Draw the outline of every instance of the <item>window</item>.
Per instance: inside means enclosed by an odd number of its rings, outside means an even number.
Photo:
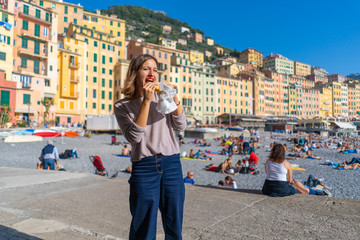
[[[105,99],[105,91],[102,91],[102,99]]]
[[[0,52],[0,60],[5,61],[6,61],[6,53],[4,52]]]
[[[94,47],[97,47],[98,46],[97,41],[94,41]]]
[[[56,9],[56,4],[52,3],[52,9]]]
[[[117,36],[120,37],[120,32],[117,32]]]
[[[118,27],[120,27],[121,26],[119,21],[118,23]]]
[[[64,17],[64,22],[68,23],[66,22],[68,22],[68,17]]]
[[[102,68],[102,74],[103,74],[107,73],[105,72],[105,68]]]
[[[105,79],[103,77],[102,82],[102,87],[105,87]]]
[[[93,103],[93,109],[96,109],[96,103]]]
[[[74,7],[74,13],[77,13],[78,12],[76,7],[75,9]]]
[[[23,27],[21,27],[25,30],[28,30],[28,21],[24,20],[23,21]]]
[[[95,77],[93,77],[93,83],[96,83],[97,82],[97,78]]]
[[[94,57],[93,61],[96,62],[97,62],[97,54],[95,52],[93,56]]]
[[[76,23],[77,25],[77,19],[74,18],[73,20],[75,25]]]
[[[68,14],[68,6],[65,6],[64,11],[65,14]]]
[[[23,94],[23,104],[28,104],[26,103],[30,102],[31,98],[31,95],[29,94]]]
[[[49,22],[50,22],[50,17],[49,13],[46,13],[46,21]]]
[[[67,33],[68,29],[69,28],[64,27],[64,33]]]
[[[36,41],[34,41],[34,54],[40,54],[40,42]]]
[[[97,72],[97,67],[95,65],[93,68],[94,73],[95,72]]]
[[[102,64],[105,64],[106,62],[106,56],[102,56]]]
[[[109,100],[112,100],[112,92],[109,92]]]
[[[21,68],[27,68],[27,59],[22,57],[21,60]]]
[[[40,25],[39,24],[35,24],[35,36],[40,37]]]
[[[113,26],[113,21],[110,21],[110,26]]]
[[[46,27],[44,27],[43,35],[46,37],[48,36],[48,28]]]
[[[10,105],[10,91],[2,90],[1,89],[1,93],[0,106],[9,105]]]
[[[112,75],[112,70],[110,68],[109,72],[109,75]]]
[[[27,49],[28,47],[28,40],[24,38],[22,38],[22,48],[23,48]]]
[[[93,89],[93,98],[96,98],[96,89]]]
[[[36,9],[36,15],[35,13],[36,18],[40,19],[41,17],[41,11],[38,9]]]
[[[27,5],[23,5],[23,13],[28,15],[29,13],[29,6]]]
[[[39,3],[40,6],[43,6],[43,0],[40,0]]]
[[[113,110],[112,109],[112,105],[110,103],[109,105],[109,111]]]
[[[102,110],[106,109],[105,108],[105,104],[102,104]]]
[[[50,71],[53,71],[53,67],[54,66],[50,65]]]
[[[102,49],[106,49],[106,44],[104,42],[102,45]]]
[[[109,57],[109,62],[112,63],[113,61],[112,57]]]
[[[112,88],[112,80],[110,78],[109,83],[109,88]]]
[[[40,62],[36,60],[34,60],[34,73],[39,74],[40,66]]]

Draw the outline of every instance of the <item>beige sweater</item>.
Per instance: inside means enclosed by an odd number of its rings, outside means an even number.
[[[124,136],[132,146],[131,159],[132,162],[140,161],[143,158],[160,154],[167,156],[179,153],[179,147],[174,134],[173,130],[183,131],[186,127],[186,118],[184,113],[178,117],[172,113],[166,115],[159,113],[156,109],[158,98],[157,94],[155,94],[154,98],[150,105],[149,114],[146,127],[143,128],[134,123],[138,114],[143,98],[135,99],[131,99],[125,98],[118,101],[114,104],[114,109],[118,124]]]

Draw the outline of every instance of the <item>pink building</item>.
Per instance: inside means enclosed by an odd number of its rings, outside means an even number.
[[[318,89],[313,88],[307,89],[309,88],[303,88],[302,101],[302,117],[310,117],[317,116],[319,115],[320,107],[319,103],[320,99],[320,90]]]
[[[162,28],[162,32],[165,34],[170,34],[172,30],[172,27],[168,25],[163,25]]]
[[[5,72],[0,70],[0,109],[7,106],[10,106],[11,110],[10,115],[11,119],[10,123],[14,124],[16,123],[15,114],[16,94],[16,82],[10,81],[6,81],[5,78]],[[1,127],[1,122],[0,125]]]
[[[194,33],[193,36],[193,40],[194,38],[195,42],[199,43],[203,43],[202,42],[203,35],[199,33]]]
[[[288,76],[285,74],[278,73],[269,71],[264,71],[266,77],[273,80],[273,93],[272,98],[274,98],[273,107],[274,105],[274,115],[288,115],[289,110],[289,106],[288,87],[289,83],[288,80]]]
[[[348,78],[339,74],[330,74],[332,75],[328,75],[328,81],[331,82],[338,82],[342,83],[346,81],[347,79]]]
[[[187,45],[187,40],[185,39],[177,39],[177,43],[185,46]]]

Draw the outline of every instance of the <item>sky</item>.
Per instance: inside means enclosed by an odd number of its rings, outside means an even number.
[[[79,3],[91,12],[97,9],[105,9],[113,5],[132,5],[163,11],[170,17],[188,23],[191,27],[204,31],[204,35],[213,38],[215,42],[223,46],[240,51],[250,48],[254,48],[263,53],[264,57],[271,53],[280,54],[292,60],[297,61],[324,68],[331,74],[347,75],[351,73],[360,73],[360,19],[359,15],[360,1],[356,0],[344,0],[340,1],[328,0],[303,0],[299,1],[285,0],[227,0],[223,1],[187,0],[178,1],[166,0],[153,1],[143,0],[108,0],[104,1],[92,0],[63,0],[72,3]]]

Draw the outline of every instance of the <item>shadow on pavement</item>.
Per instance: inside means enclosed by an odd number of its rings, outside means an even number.
[[[223,187],[212,186],[206,185],[196,185],[196,186],[205,188],[209,188],[221,190],[237,192],[248,193],[252,194],[263,195],[261,190],[251,189],[235,189]]]
[[[24,240],[43,240],[40,238],[36,237],[23,233],[11,228],[1,225],[0,226],[0,239],[5,240],[19,239]]]

